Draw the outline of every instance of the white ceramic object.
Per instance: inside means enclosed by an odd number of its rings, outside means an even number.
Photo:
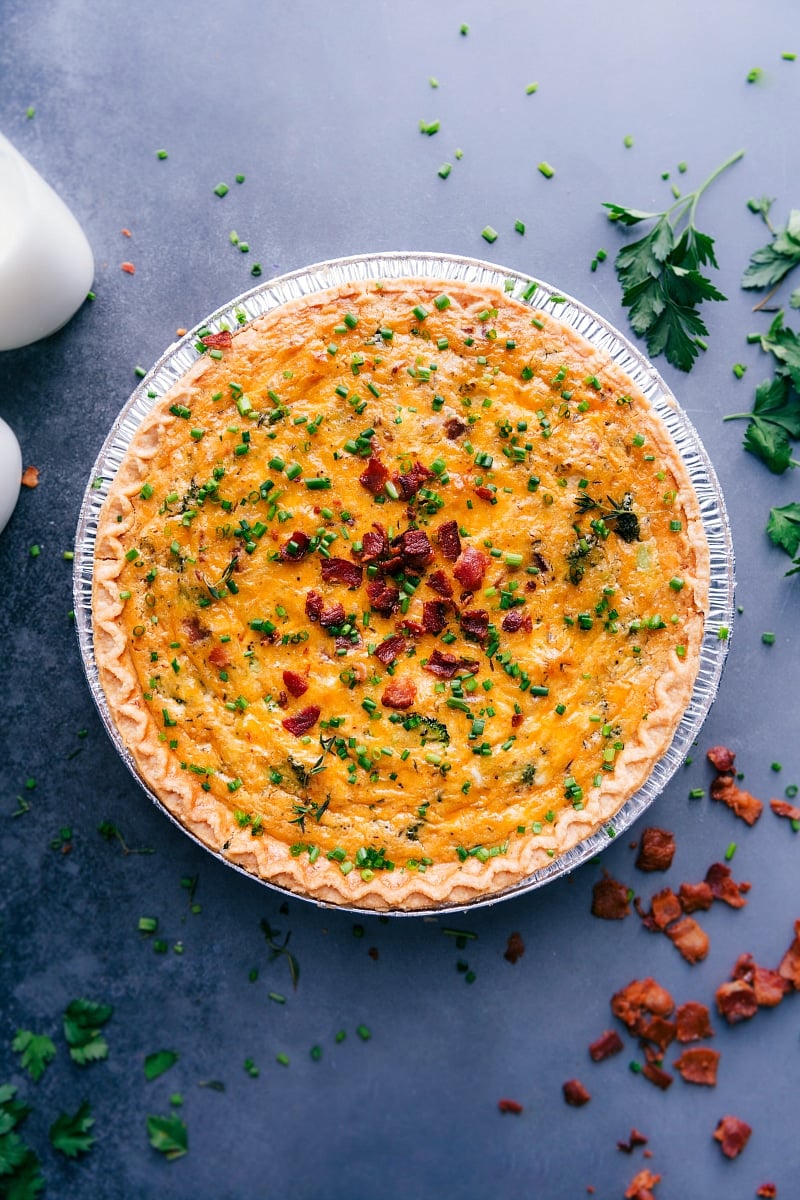
[[[4,420],[0,417],[0,533],[6,525],[15,507],[21,486],[22,464],[20,448],[16,436]]]
[[[69,320],[85,299],[94,275],[93,255],[87,239],[75,217],[55,192],[4,136],[0,133],[0,351],[21,347],[55,332]]]

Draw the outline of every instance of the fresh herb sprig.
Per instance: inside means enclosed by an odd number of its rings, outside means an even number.
[[[88,1101],[85,1100],[74,1114],[60,1114],[52,1125],[49,1132],[50,1141],[53,1147],[68,1158],[75,1158],[88,1153],[97,1139],[89,1133],[95,1123]]]
[[[782,310],[776,316],[767,332],[760,338],[761,348],[772,354],[777,363],[773,379],[762,382],[756,389],[753,409],[749,412],[729,414],[723,420],[747,419],[748,423],[742,444],[746,450],[762,460],[773,474],[782,474],[790,467],[800,466],[799,462],[792,457],[792,441],[800,439],[800,337],[784,325],[784,315]]]
[[[296,991],[299,980],[300,970],[299,964],[293,953],[289,951],[288,946],[292,931],[287,932],[282,942],[277,941],[281,936],[280,931],[273,929],[267,919],[262,919],[260,923],[261,928],[271,952],[269,962],[274,961],[278,956],[286,959],[293,987]]]
[[[785,226],[773,227],[768,216],[770,203],[765,196],[759,201],[750,202],[751,211],[756,211],[762,216],[772,235],[770,241],[752,254],[741,281],[742,288],[756,290],[770,289],[769,293],[755,306],[756,310],[764,307],[782,281],[800,262],[800,209],[791,210]],[[793,291],[789,304],[795,308],[800,307],[800,287]]]
[[[662,353],[673,366],[684,371],[690,370],[700,350],[699,339],[709,333],[698,309],[704,301],[721,301],[727,299],[699,269],[704,266],[719,267],[714,252],[714,240],[696,228],[695,219],[699,198],[725,170],[743,157],[744,151],[739,151],[724,162],[694,191],[677,199],[673,205],[661,212],[646,212],[611,203],[605,203],[610,220],[630,227],[644,221],[656,222],[645,237],[622,248],[615,259],[615,269],[623,291],[622,303],[629,311],[630,323],[636,334],[645,337],[649,353],[654,357]]]
[[[49,1036],[36,1034],[29,1030],[19,1029],[12,1043],[12,1050],[20,1056],[20,1066],[27,1071],[35,1083],[41,1078],[47,1066],[56,1055],[56,1046]]]
[[[792,575],[800,573],[800,508],[800,503],[793,502],[787,505],[779,507],[773,507],[770,512],[766,531],[771,541],[777,546],[782,549],[792,558],[793,566],[785,575]]]

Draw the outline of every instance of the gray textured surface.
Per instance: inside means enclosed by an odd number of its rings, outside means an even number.
[[[737,282],[764,229],[744,206],[751,194],[774,194],[778,219],[800,201],[800,150],[790,128],[800,100],[800,64],[779,57],[800,47],[796,4],[682,3],[651,11],[625,0],[608,13],[587,0],[548,7],[519,3],[257,3],[205,10],[181,0],[159,6],[4,0],[0,8],[0,127],[76,211],[96,252],[96,301],[47,342],[0,356],[0,410],[41,472],[40,488],[25,493],[0,543],[5,688],[0,751],[0,1074],[33,1103],[27,1138],[41,1153],[49,1194],[63,1198],[295,1196],[313,1200],[378,1189],[387,1197],[527,1197],[618,1197],[643,1160],[615,1150],[634,1124],[650,1136],[660,1200],[709,1196],[748,1200],[765,1179],[776,1180],[781,1198],[800,1195],[800,1153],[793,1114],[800,1082],[797,997],[741,1027],[716,1029],[721,1071],[716,1091],[676,1082],[664,1095],[627,1070],[637,1047],[600,1066],[589,1062],[586,1044],[611,1024],[608,997],[632,978],[654,974],[677,998],[708,1002],[741,951],[775,966],[800,915],[799,840],[769,813],[750,831],[720,806],[686,797],[710,780],[703,753],[715,741],[734,746],[748,787],[766,800],[800,778],[797,738],[797,582],[782,577],[789,561],[762,534],[769,507],[798,497],[792,477],[776,478],[740,448],[742,428],[720,418],[747,407],[768,366],[743,335],[766,326]],[[107,429],[135,383],[134,365],[154,362],[175,334],[250,285],[254,260],[270,275],[333,256],[390,248],[441,250],[486,257],[555,282],[626,330],[610,260],[592,275],[588,264],[600,245],[615,253],[623,236],[602,217],[603,199],[660,209],[670,200],[662,170],[689,188],[738,147],[748,153],[703,199],[699,224],[717,238],[719,285],[731,300],[709,312],[710,349],[687,378],[658,363],[703,437],[725,489],[737,551],[740,615],[721,693],[690,764],[651,809],[652,821],[675,830],[679,851],[667,877],[641,876],[626,841],[609,849],[601,864],[647,897],[660,886],[698,879],[735,839],[734,877],[753,881],[748,907],[736,912],[720,905],[700,919],[712,938],[709,959],[693,968],[636,920],[603,924],[588,913],[597,864],[539,893],[451,922],[480,935],[459,953],[438,922],[366,920],[359,939],[349,917],[281,899],[212,861],[152,808],[116,756],[90,701],[70,623],[70,547],[82,491]],[[109,1061],[81,1070],[69,1063],[58,1025],[65,1003],[81,994],[113,1003]],[[65,1163],[45,1145],[50,1122],[88,1097],[99,1141],[84,1163]],[[191,1152],[168,1164],[146,1144],[145,1113],[165,1113],[180,1089]],[[9,1043],[19,1026],[54,1035],[59,1055],[37,1085],[21,1073]],[[752,1123],[753,1139],[735,1164],[724,1161],[710,1133],[729,1111]],[[293,993],[284,962],[269,963],[260,918],[291,934],[302,977]],[[181,939],[185,953],[158,955],[136,929],[139,916],[156,915],[170,946]],[[182,1055],[170,1074],[147,1084],[142,1057],[165,1046]],[[99,821],[114,821],[131,847],[155,847],[154,855],[128,855],[96,834]],[[564,1106],[560,1084],[577,1075],[594,1096],[582,1111]],[[502,960],[507,936],[520,930],[528,950],[515,967]],[[192,913],[180,877],[197,875],[200,913]],[[64,856],[49,844],[61,827],[72,827],[72,852]],[[459,145],[465,153],[445,182],[435,172]],[[526,1106],[520,1118],[497,1113],[502,1095]],[[419,119],[441,119],[436,137],[419,135]],[[488,222],[501,232],[490,252],[479,234]],[[231,228],[252,246],[246,257],[228,243]],[[455,967],[462,957],[478,975],[470,987]],[[557,168],[549,182],[535,171],[542,158]],[[197,1087],[210,1078],[226,1082],[224,1094]],[[241,1065],[249,1055],[262,1071],[252,1080]],[[730,372],[737,360],[750,367],[741,383]],[[759,85],[744,82],[753,66],[765,69]],[[211,190],[222,179],[232,188],[222,201]],[[13,818],[18,793],[31,809]]]

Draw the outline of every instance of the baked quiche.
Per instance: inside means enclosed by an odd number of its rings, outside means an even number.
[[[97,532],[93,602],[95,656],[110,712],[145,784],[186,829],[221,856],[265,880],[315,900],[378,909],[411,910],[483,899],[523,880],[606,824],[645,780],[668,746],[693,690],[708,600],[709,554],[698,502],[675,445],[645,397],[609,357],[554,316],[500,292],[462,283],[406,279],[338,287],[283,305],[240,329],[199,332],[200,358],[142,421],[112,482]]]

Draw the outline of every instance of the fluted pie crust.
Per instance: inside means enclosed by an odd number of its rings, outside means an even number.
[[[462,283],[407,279],[344,286],[283,305],[242,329],[206,336],[204,354],[141,423],[111,485],[97,531],[93,596],[94,654],[110,712],[144,782],[185,828],[224,858],[271,883],[320,901],[379,909],[414,910],[481,899],[517,884],[598,830],[644,782],[668,746],[693,690],[708,601],[709,555],[697,498],[670,434],[637,387],[608,357],[556,318],[496,291]]]

